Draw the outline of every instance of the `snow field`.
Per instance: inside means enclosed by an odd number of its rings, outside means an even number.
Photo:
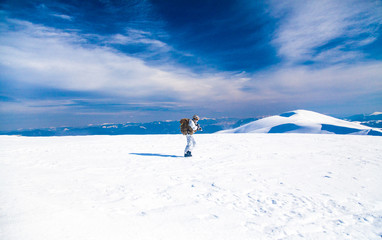
[[[186,141],[183,135],[139,135],[32,138],[9,136],[0,136],[0,239],[14,240],[53,239],[235,239],[380,239],[382,234],[382,174],[382,138],[369,136],[295,134],[208,134],[195,136],[197,145],[192,158],[182,158]]]

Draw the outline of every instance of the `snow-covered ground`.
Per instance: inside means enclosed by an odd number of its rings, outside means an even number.
[[[370,136],[299,134],[207,134],[195,136],[197,143],[193,158],[182,158],[185,140],[183,135],[144,135],[31,138],[11,136],[0,136],[0,239],[13,240],[71,239],[75,240],[176,239],[338,239],[382,239],[382,138]]]

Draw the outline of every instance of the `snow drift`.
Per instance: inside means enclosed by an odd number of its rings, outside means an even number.
[[[314,112],[305,110],[294,110],[296,111],[287,112],[279,115],[264,118],[233,129],[221,131],[218,133],[303,133],[326,134],[343,134],[366,135],[371,135],[382,136],[382,130],[362,125],[358,123],[350,122]]]

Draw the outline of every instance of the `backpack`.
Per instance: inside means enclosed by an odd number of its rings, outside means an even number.
[[[180,120],[180,125],[181,123],[180,127],[181,133],[185,135],[190,134],[192,135],[194,133],[193,129],[189,126],[189,123],[190,119],[184,118]]]

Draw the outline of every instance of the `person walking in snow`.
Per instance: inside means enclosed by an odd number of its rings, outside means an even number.
[[[195,114],[192,119],[187,119],[185,118],[180,120],[181,126],[181,131],[185,136],[186,134],[187,144],[184,153],[184,157],[192,157],[191,151],[192,151],[196,144],[196,142],[193,136],[191,135],[197,131],[202,131],[202,128],[198,125],[199,118],[200,117]]]

